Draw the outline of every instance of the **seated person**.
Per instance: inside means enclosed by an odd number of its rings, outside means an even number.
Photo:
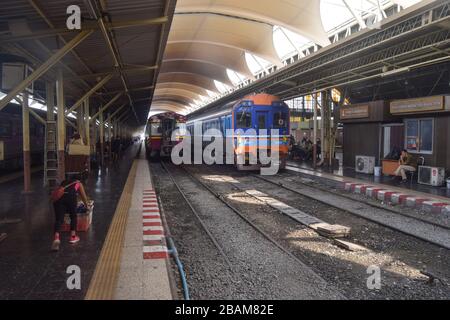
[[[417,170],[412,157],[407,151],[408,150],[403,150],[401,154],[399,162],[399,166],[395,173],[394,172],[395,176],[394,178],[402,176],[402,182],[400,183],[404,183],[408,181],[407,180],[406,172],[414,172]]]

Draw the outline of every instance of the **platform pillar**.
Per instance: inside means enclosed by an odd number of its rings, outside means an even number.
[[[94,154],[97,154],[98,151],[96,146],[98,139],[98,128],[97,121],[95,118],[94,121],[92,123],[92,140],[93,150]]]
[[[100,151],[100,157],[101,163],[103,166],[104,160],[104,123],[103,112],[100,112],[99,117],[99,128],[100,148],[99,153]]]
[[[89,153],[88,165],[88,169],[90,172],[90,162],[92,151],[90,135],[90,111],[89,98],[85,98],[87,99],[84,102],[84,122],[85,138],[85,142],[88,147],[89,145],[90,155]]]
[[[54,91],[55,87],[55,83],[53,82],[46,82],[46,94],[47,114],[47,121],[54,121],[55,118],[54,113],[55,102],[54,99],[55,95]]]
[[[108,128],[108,156],[110,161],[111,161],[112,153],[111,146],[112,148],[112,124],[111,113],[109,113],[107,118]]]
[[[312,100],[313,104],[314,113],[313,120],[313,168],[315,169],[317,166],[317,111],[318,103],[317,98],[317,94],[313,94]]]
[[[60,181],[65,180],[65,142],[66,136],[65,129],[65,103],[64,92],[63,73],[60,68],[58,71],[56,86],[57,106],[57,136],[58,166],[58,177]]]
[[[29,98],[28,94],[25,90],[22,94],[22,112],[23,146],[23,158],[24,180],[24,188],[23,192],[27,193],[31,192],[31,169],[30,146],[30,137],[29,106]]]

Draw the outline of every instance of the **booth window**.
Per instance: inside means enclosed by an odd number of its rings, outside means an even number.
[[[409,152],[416,153],[420,153],[431,154],[433,151],[433,141],[434,123],[433,119],[409,119],[405,120],[406,134],[406,148]]]

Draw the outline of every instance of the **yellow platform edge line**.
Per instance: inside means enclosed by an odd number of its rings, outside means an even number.
[[[117,206],[97,263],[84,300],[113,300],[120,268],[123,244],[125,236],[125,232],[128,215],[128,211],[131,205],[132,196],[138,163],[134,161],[131,168],[126,182]]]

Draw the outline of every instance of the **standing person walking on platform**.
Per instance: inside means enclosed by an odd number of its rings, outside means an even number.
[[[61,227],[64,221],[65,214],[68,213],[71,221],[70,226],[71,233],[69,243],[74,244],[80,241],[80,238],[76,235],[77,227],[77,196],[80,195],[83,202],[86,207],[87,208],[92,205],[88,199],[83,184],[77,180],[66,180],[61,183],[59,188],[52,193],[52,197],[55,214],[54,237],[52,248],[53,252],[59,250],[60,240],[60,235]]]

